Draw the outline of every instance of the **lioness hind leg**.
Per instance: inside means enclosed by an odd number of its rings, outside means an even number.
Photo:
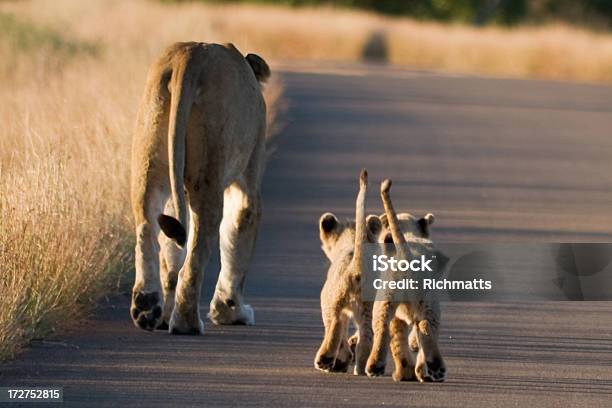
[[[175,296],[175,304],[169,324],[169,331],[173,334],[203,334],[204,324],[200,316],[199,303],[204,271],[210,257],[212,248],[218,241],[221,216],[221,210],[223,203],[223,196],[220,189],[208,188],[196,193],[190,194],[190,229],[188,245],[185,262],[179,273]]]
[[[164,303],[162,318],[162,323],[156,328],[162,330],[167,330],[171,315],[174,308],[175,300],[175,291],[178,281],[178,275],[184,261],[184,251],[180,248],[170,239],[165,238],[161,240],[160,263],[160,277]]]
[[[229,186],[224,193],[224,200],[223,217],[220,230],[221,269],[213,298],[210,304],[209,319],[216,324],[242,324],[251,325],[255,323],[254,312],[250,305],[245,303],[243,295],[246,274],[250,266],[253,254],[261,212],[261,201],[259,193],[259,181],[256,173],[251,172],[247,169],[246,174],[238,181]]]
[[[159,255],[160,249],[157,237],[159,233],[159,227],[156,221],[156,217],[161,211],[163,207],[163,191],[146,186],[148,190],[142,189],[141,196],[147,196],[148,200],[140,198],[135,206],[135,212],[137,225],[136,232],[135,262],[136,266],[135,280],[132,292],[132,300],[130,310],[130,314],[135,325],[140,328],[147,330],[153,330],[161,324],[163,302],[160,293],[160,272]]]
[[[410,352],[408,340],[408,325],[402,320],[398,318],[393,318],[390,324],[391,338],[391,350],[394,362],[394,371],[392,376],[395,382],[403,381],[416,380],[413,361]]]
[[[177,285],[179,272],[184,262],[185,256],[185,250],[181,248],[171,239],[167,237],[164,233],[160,233],[158,237],[160,248],[160,279],[164,303],[162,317],[162,321],[156,329],[167,330],[175,302],[175,290]],[[172,200],[167,200],[165,207],[164,214],[170,215],[176,217]]]

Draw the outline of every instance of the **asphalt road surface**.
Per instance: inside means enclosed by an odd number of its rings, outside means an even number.
[[[313,359],[323,333],[318,300],[327,265],[318,243],[317,219],[325,211],[352,218],[359,170],[366,166],[370,174],[369,212],[382,212],[377,187],[382,178],[393,178],[395,207],[419,214],[431,211],[437,215],[432,236],[439,241],[480,242],[612,242],[612,87],[547,82],[451,76],[372,67],[350,66],[328,68],[291,67],[283,73],[289,107],[286,127],[276,141],[278,147],[269,164],[264,184],[264,217],[254,262],[247,281],[247,298],[256,310],[256,326],[215,327],[208,322],[205,336],[171,336],[164,332],[145,333],[133,327],[128,314],[129,297],[123,294],[102,303],[94,315],[71,332],[48,341],[37,342],[15,361],[0,367],[0,385],[63,386],[66,404],[74,406],[312,406],[539,406],[612,406],[612,303],[599,302],[479,303],[444,303],[440,345],[449,369],[448,381],[440,384],[393,383],[390,376],[372,379],[343,374],[323,374],[313,369]],[[216,260],[207,271],[203,306],[206,310],[218,269]]]

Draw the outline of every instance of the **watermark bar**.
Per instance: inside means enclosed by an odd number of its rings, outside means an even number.
[[[536,243],[504,244],[474,244],[440,243],[434,246],[426,242],[408,244],[402,252],[398,252],[393,244],[367,244],[362,261],[362,295],[365,301],[381,300],[410,301],[430,296],[443,301],[540,301],[545,300],[558,301],[562,300],[577,301],[612,301],[612,243]]]
[[[0,403],[23,403],[30,402],[34,403],[38,402],[51,403],[55,402],[62,403],[63,401],[63,387],[0,387]]]

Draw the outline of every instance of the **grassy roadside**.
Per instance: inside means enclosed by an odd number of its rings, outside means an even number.
[[[122,14],[123,3],[83,2],[61,0],[57,2],[23,2],[0,4],[0,28],[0,117],[0,265],[0,361],[9,359],[31,340],[51,335],[87,315],[99,297],[118,287],[119,279],[132,271],[133,234],[129,206],[129,162],[132,127],[149,63],[159,51],[173,41],[190,38],[181,33],[165,33],[156,38],[149,38],[144,48],[138,48],[144,33],[149,32],[146,18],[134,18],[133,37],[124,43],[105,27],[115,13]],[[282,89],[278,82],[272,81],[266,92],[271,123],[279,123],[274,119]],[[97,13],[90,23],[98,25],[90,27],[77,16],[89,15],[93,8]]]

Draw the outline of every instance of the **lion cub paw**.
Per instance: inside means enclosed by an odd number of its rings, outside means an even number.
[[[376,363],[378,364],[368,364],[366,368],[366,375],[369,377],[374,377],[383,376],[385,371],[385,364],[380,364]]]
[[[417,364],[415,370],[416,378],[421,382],[443,382],[446,378],[447,372],[445,364],[441,357],[435,357],[430,361],[423,361]]]
[[[314,363],[314,367],[318,370],[325,372],[343,372],[339,371],[344,367],[344,373],[348,367],[348,362],[337,362],[334,356],[321,355],[316,358]]]
[[[353,354],[350,350],[350,348],[340,349],[340,352],[336,356],[324,354],[318,355],[315,359],[314,365],[316,369],[326,372],[331,373],[344,373],[348,372],[349,367],[354,359]]]
[[[319,370],[322,371],[327,372],[331,372],[331,368],[333,367],[335,360],[336,359],[332,356],[328,356],[322,355],[321,356],[317,356],[314,363],[314,367]]]

